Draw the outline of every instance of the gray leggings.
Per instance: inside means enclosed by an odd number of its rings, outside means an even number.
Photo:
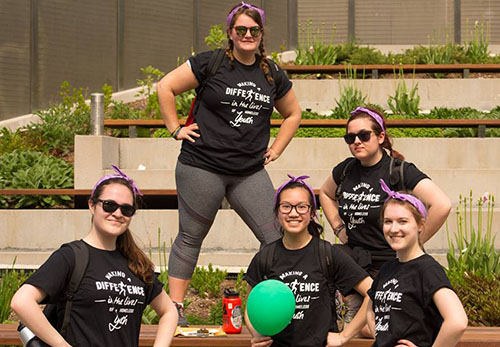
[[[261,246],[280,238],[279,227],[273,213],[273,200],[274,188],[265,168],[248,176],[238,176],[218,174],[199,168],[183,164],[178,161],[176,168],[176,182],[178,198],[179,224],[179,232],[174,242],[170,253],[168,270],[170,276],[182,279],[190,279],[196,266],[202,243],[208,232],[224,197],[226,197],[231,206],[252,231],[261,244]]]

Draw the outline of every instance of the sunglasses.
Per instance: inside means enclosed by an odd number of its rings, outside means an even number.
[[[255,38],[258,37],[261,33],[262,32],[262,28],[259,26],[245,27],[247,26],[236,26],[234,27],[236,34],[240,37],[244,37],[249,29],[250,31],[251,36]]]
[[[358,137],[360,141],[365,142],[369,141],[371,137],[371,133],[374,131],[368,130],[363,130],[357,133],[349,133],[343,136],[346,143],[350,145],[354,143],[356,138],[357,137]]]
[[[122,214],[127,217],[130,217],[134,215],[136,211],[136,209],[133,205],[125,204],[121,205],[112,200],[106,200],[96,199],[96,201],[101,202],[103,210],[108,213],[112,213],[116,211],[119,207],[120,209]]]

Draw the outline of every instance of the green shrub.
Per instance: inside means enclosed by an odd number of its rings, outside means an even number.
[[[223,29],[225,27],[221,24],[218,25],[215,25],[211,26],[209,31],[209,35],[205,37],[205,42],[208,47],[212,50],[214,50],[219,48],[223,48],[226,44],[227,38],[226,34]]]
[[[11,313],[10,303],[12,298],[14,294],[19,288],[28,278],[31,275],[23,270],[16,271],[12,267],[9,271],[9,269],[1,273],[0,286],[0,323],[8,323],[8,319]]]
[[[192,103],[196,95],[195,90],[190,90],[176,96],[176,108],[178,115],[178,117],[187,117],[189,113]]]
[[[28,128],[19,128],[13,132],[7,128],[0,128],[0,155],[11,152],[17,149],[20,150],[36,150],[36,145],[28,135]]]
[[[144,75],[144,79],[137,79],[137,83],[142,89],[134,96],[140,97],[146,100],[146,104],[144,109],[142,112],[143,115],[148,118],[161,118],[161,116],[159,108],[158,95],[156,90],[153,91],[153,83],[158,82],[165,73],[150,65],[140,69],[141,73]]]
[[[60,159],[42,154],[42,153],[30,151],[16,151],[0,156],[0,189],[61,189],[73,187],[73,166]],[[72,201],[70,196],[8,196],[0,197],[0,206],[5,207],[25,208],[28,207],[51,207],[68,206]]]
[[[208,264],[208,269],[201,267],[196,267],[191,279],[190,285],[198,294],[202,298],[206,298],[207,296],[214,297],[219,297],[220,293],[220,286],[222,282],[227,277],[227,272],[216,269],[214,270],[212,264]]]
[[[450,277],[450,281],[456,293],[463,305],[468,318],[468,324],[471,326],[500,326],[500,276],[489,278],[484,278],[466,273],[460,278],[454,277]]]

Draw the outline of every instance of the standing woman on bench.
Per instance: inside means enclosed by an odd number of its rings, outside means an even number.
[[[410,190],[428,206],[428,217],[425,230],[420,237],[422,244],[429,240],[445,222],[451,208],[450,201],[443,191],[425,174],[418,169],[414,164],[403,161],[404,157],[392,148],[392,142],[386,131],[385,121],[382,113],[370,108],[358,107],[351,115],[347,122],[345,140],[353,157],[348,158],[334,167],[332,173],[326,180],[320,190],[320,202],[329,223],[342,243],[340,247],[345,251],[374,278],[383,263],[396,257],[396,253],[385,240],[380,223],[380,212],[387,193],[382,190],[379,183],[381,177],[395,190]],[[344,299],[348,309],[345,320],[347,324],[361,302],[358,296],[350,296]]]
[[[11,304],[13,310],[24,324],[39,338],[51,346],[138,346],[142,314],[148,303],[155,310],[160,319],[154,346],[170,346],[177,324],[177,315],[175,307],[154,272],[154,264],[134,242],[129,226],[137,207],[137,195],[142,195],[132,179],[113,166],[117,174],[104,176],[95,185],[88,203],[92,218],[91,231],[80,241],[74,241],[85,249],[84,254],[88,254],[88,264],[73,299],[67,332],[64,337],[49,322],[40,309],[39,304],[56,304],[60,324],[64,313],[66,293],[72,273],[84,257],[77,258],[72,248],[66,244],[52,254],[49,258],[21,287],[13,297]]]
[[[300,124],[301,112],[290,82],[278,65],[267,59],[263,44],[265,15],[262,9],[243,2],[232,8],[227,17],[228,47],[223,51],[204,52],[195,56],[165,76],[157,85],[161,112],[167,128],[176,140],[182,140],[182,146],[176,169],[176,183],[179,211],[179,232],[173,244],[169,260],[169,290],[179,312],[179,325],[187,325],[183,310],[184,297],[198,260],[201,245],[213,222],[224,197],[252,231],[262,245],[278,239],[279,235],[272,211],[267,207],[272,204],[274,188],[264,166],[277,159],[285,149]],[[175,96],[194,88],[198,93],[194,109],[194,123],[183,127],[179,125],[176,109]],[[277,137],[270,147],[270,119],[274,106],[284,119]],[[220,58],[219,62],[212,60],[214,56]],[[213,74],[209,73],[215,65],[216,70]]]

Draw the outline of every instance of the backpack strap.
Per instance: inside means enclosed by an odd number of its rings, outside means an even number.
[[[65,291],[65,296],[66,300],[62,325],[60,331],[61,335],[65,336],[69,323],[70,319],[70,315],[72,307],[72,301],[76,292],[78,291],[81,281],[86,271],[88,265],[89,257],[89,251],[87,247],[82,240],[77,240],[72,242],[68,244],[74,252],[75,258],[75,265],[72,271],[71,277],[67,287]]]
[[[391,157],[390,161],[389,176],[389,182],[392,189],[396,189],[398,191],[405,191],[406,189],[404,178],[404,165],[405,161],[397,158]]]
[[[196,97],[193,101],[194,106],[193,115],[197,112],[200,103],[195,100],[199,98],[205,89],[205,88],[209,80],[215,75],[221,64],[225,53],[225,49],[216,49],[210,58],[210,59],[206,68],[207,72],[196,95]]]
[[[276,63],[272,60],[268,58],[266,58],[266,61],[269,68],[270,74],[273,79],[273,81],[275,81],[278,73],[278,69]]]
[[[276,242],[273,242],[270,244],[265,245],[260,252],[259,261],[259,270],[264,280],[267,280],[270,273],[270,270],[271,266],[274,256],[276,246]]]
[[[321,269],[324,275],[328,282],[328,288],[331,295],[335,296],[335,286],[333,282],[334,275],[332,266],[333,264],[332,251],[332,247],[331,243],[323,239],[318,238],[319,242],[319,253],[320,263]]]
[[[354,158],[350,158],[350,159],[346,164],[344,167],[344,168],[340,177],[339,183],[336,190],[335,194],[335,198],[338,202],[340,200],[342,193],[342,186],[344,181],[356,159]]]

